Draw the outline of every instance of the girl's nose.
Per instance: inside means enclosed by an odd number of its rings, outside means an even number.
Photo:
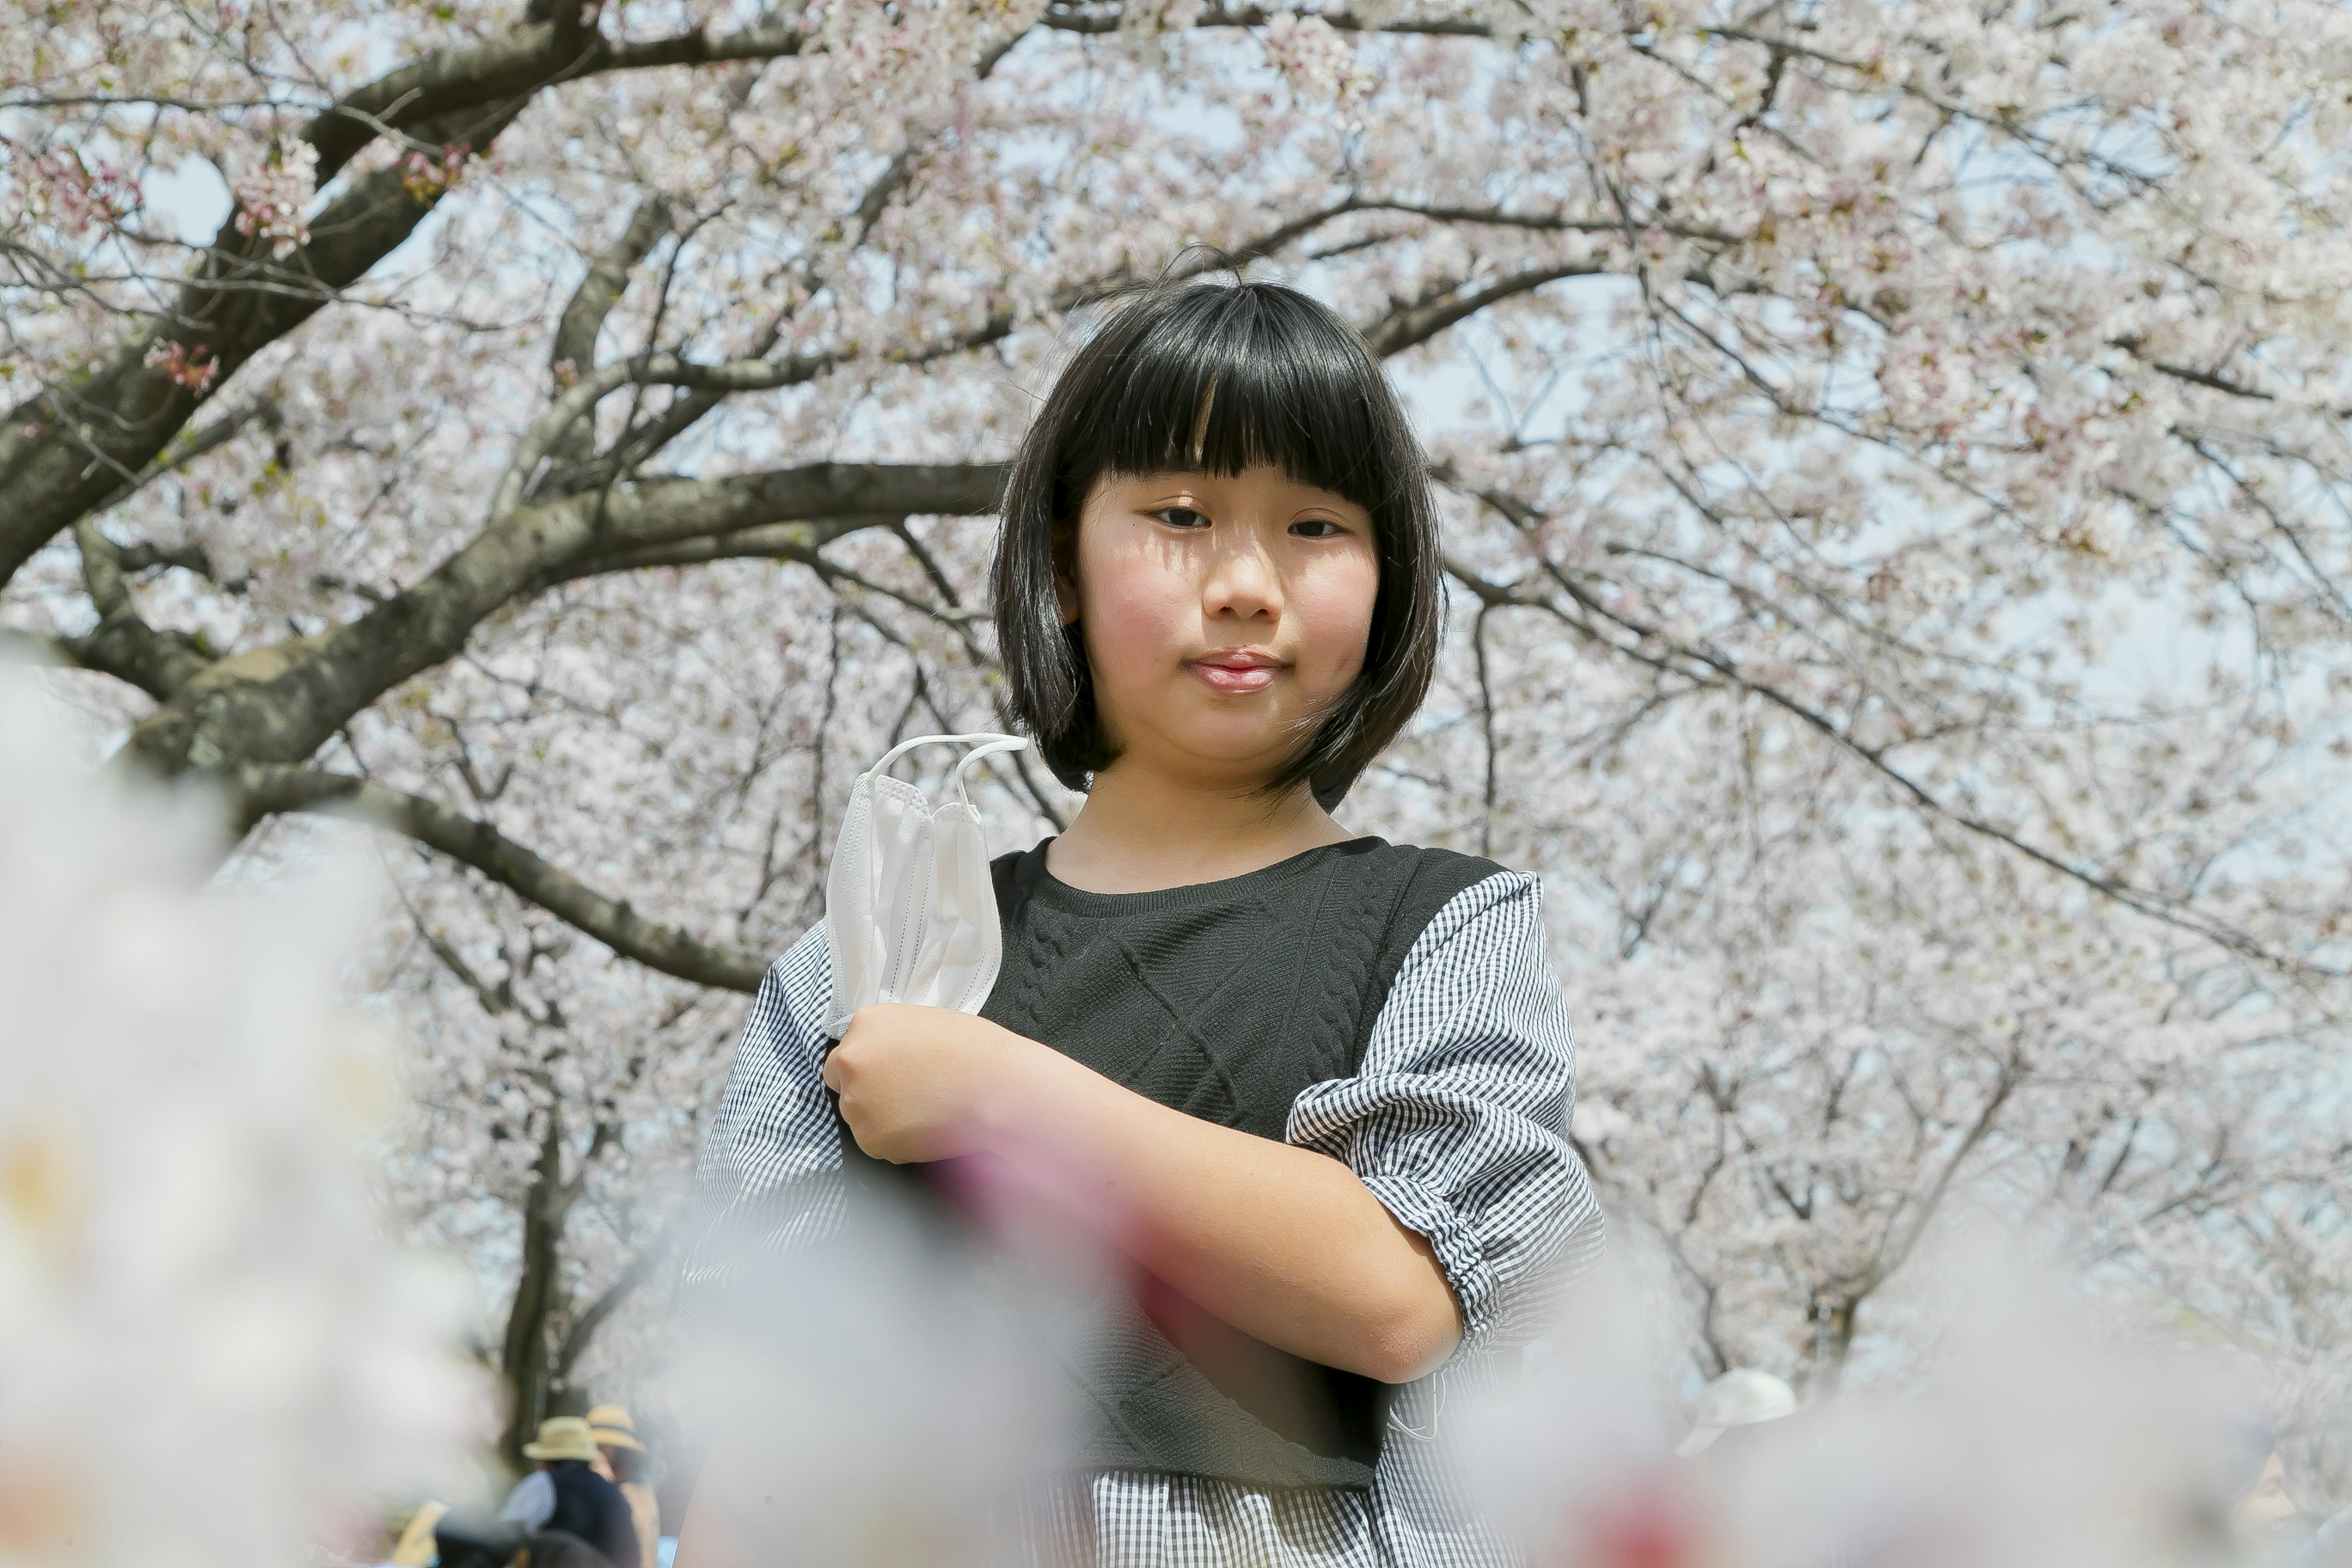
[[[1279,578],[1276,566],[1254,537],[1215,551],[1202,591],[1203,611],[1212,617],[1226,616],[1245,619],[1259,616],[1278,619],[1283,606]]]

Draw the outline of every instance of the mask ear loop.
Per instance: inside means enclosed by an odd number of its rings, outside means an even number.
[[[967,810],[977,811],[968,794],[968,773],[975,763],[992,754],[1025,750],[1029,742],[1022,737],[995,736],[976,746],[959,762],[952,775],[957,798]]]
[[[866,772],[868,776],[880,776],[902,755],[916,747],[938,743],[976,744],[995,742],[995,745],[984,745],[971,755],[979,755],[990,750],[1008,749],[1003,743],[1008,742],[1016,746],[1025,746],[1025,741],[994,732],[974,732],[971,733],[923,735],[908,739],[893,747]]]

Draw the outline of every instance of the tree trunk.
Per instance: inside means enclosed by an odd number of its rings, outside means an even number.
[[[560,1108],[552,1103],[548,1108],[541,1146],[524,1205],[524,1224],[520,1274],[505,1334],[501,1370],[509,1397],[509,1418],[499,1447],[509,1460],[520,1467],[525,1463],[520,1451],[549,1411],[552,1375],[548,1331],[562,1303],[561,1241],[568,1203],[561,1171],[562,1142]]]
[[[1809,1396],[1819,1397],[1836,1393],[1853,1342],[1861,1298],[1850,1295],[1816,1293],[1809,1310],[1813,1331],[1813,1340],[1805,1381]]]

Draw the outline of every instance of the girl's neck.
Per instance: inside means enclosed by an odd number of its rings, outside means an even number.
[[[1047,848],[1047,868],[1058,880],[1085,891],[1113,894],[1153,891],[1239,877],[1317,847],[1354,837],[1320,806],[1306,785],[1274,802],[1249,791],[1201,787],[1138,768],[1115,765],[1097,775],[1077,818]]]

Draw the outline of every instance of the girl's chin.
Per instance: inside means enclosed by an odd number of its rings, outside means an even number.
[[[1300,702],[1295,689],[1225,697],[1188,678],[1183,685],[1156,692],[1155,699],[1138,702],[1132,710],[1147,721],[1131,725],[1113,720],[1108,727],[1121,739],[1118,750],[1163,756],[1169,765],[1183,772],[1205,763],[1221,770],[1276,770],[1298,742],[1300,723],[1315,710]]]
[[[1244,723],[1203,723],[1187,727],[1168,736],[1171,751],[1197,763],[1240,771],[1277,769],[1293,746],[1296,731],[1286,723],[1259,721]]]

